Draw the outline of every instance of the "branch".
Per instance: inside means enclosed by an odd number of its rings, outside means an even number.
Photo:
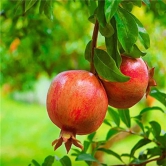
[[[96,48],[98,35],[99,24],[97,20],[96,20],[93,32],[92,39],[92,49],[91,54],[92,52],[91,57],[90,70],[94,75],[96,73],[93,61],[94,55],[94,49]]]
[[[112,166],[144,166],[149,163],[151,162],[160,160],[166,158],[166,152],[164,153],[160,156],[153,159],[151,159],[141,163],[142,164],[133,164],[123,165],[125,164],[119,165],[109,165]]]

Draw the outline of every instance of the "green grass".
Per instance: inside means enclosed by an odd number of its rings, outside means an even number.
[[[15,101],[9,98],[2,98],[1,101],[1,119],[0,117],[1,125],[1,166],[28,166],[31,162],[32,159],[34,159],[40,163],[42,163],[45,157],[49,155],[55,155],[60,158],[67,154],[65,150],[64,145],[54,152],[51,144],[53,140],[59,137],[60,130],[51,122],[47,114],[45,106],[43,106],[36,104],[30,104],[28,103]],[[131,148],[136,142],[139,138],[135,136],[131,136],[117,143],[110,149],[117,151],[116,152],[120,154],[123,153],[129,153]],[[161,125],[162,129],[166,130],[166,126],[165,121],[166,116],[161,113],[162,112],[153,111],[149,116],[149,121],[154,120],[158,121]],[[98,141],[104,139],[107,133],[108,127],[103,124],[98,131],[95,139]],[[105,155],[105,162],[113,161],[109,164],[117,164],[119,163],[114,157]],[[75,161],[75,157],[72,157],[72,166],[86,166],[85,162],[81,162]],[[84,139],[85,141],[86,136],[78,136],[77,138],[81,140],[82,143]],[[54,166],[61,166],[60,162],[55,162]],[[134,114],[135,107],[131,110],[131,114]],[[151,166],[156,165],[153,163],[147,166]],[[72,149],[69,154],[71,158]]]
[[[34,159],[41,163],[47,155],[55,155],[59,157],[59,158],[63,157],[66,153],[64,147],[59,148],[56,152],[53,151],[53,147],[51,145],[52,141],[59,137],[60,130],[49,120],[46,110],[45,106],[35,104],[31,104],[15,101],[6,98],[1,100],[1,158],[1,166],[26,166],[31,163],[31,160]],[[55,165],[62,165],[58,162],[56,162]]]

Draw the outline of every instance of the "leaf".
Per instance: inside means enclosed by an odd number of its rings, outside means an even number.
[[[89,8],[90,15],[94,14],[95,11],[97,7],[96,1],[92,0],[90,0],[88,6],[88,10]]]
[[[110,107],[108,107],[108,111],[109,115],[110,115],[117,126],[121,125],[120,124],[120,119],[119,115],[115,110]]]
[[[117,67],[120,68],[120,65],[122,60],[118,47],[118,40],[117,36],[116,23],[114,16],[111,20],[111,24],[112,24],[114,30],[114,34],[113,35],[109,37],[105,37],[105,42],[108,54],[113,58],[115,62]]]
[[[85,54],[85,59],[89,61],[90,63],[91,61],[92,47],[92,40],[90,40],[86,46],[84,56]]]
[[[130,2],[134,3],[132,4],[139,7],[141,7],[142,3],[142,0],[134,0]]]
[[[139,57],[144,56],[147,54],[144,52],[140,51],[140,50],[136,44],[134,44],[131,49],[130,52],[125,52],[124,54],[130,57],[135,58],[141,58]]]
[[[109,140],[110,138],[120,132],[118,131],[120,130],[116,130],[115,128],[110,129],[107,133],[106,140]]]
[[[156,136],[156,140],[162,145],[160,146],[166,149],[166,132],[165,134],[161,136],[161,135],[157,137]]]
[[[97,19],[99,23],[100,26],[105,27],[106,23],[106,20],[104,10],[105,1],[98,0],[98,4],[97,13]]]
[[[81,160],[86,161],[91,161],[99,163],[97,162],[99,161],[95,159],[91,154],[83,153],[79,155],[78,155],[76,159],[76,161],[83,161]]]
[[[88,149],[91,143],[88,141],[84,141],[84,148],[83,150],[85,153]]]
[[[132,15],[135,21],[138,28],[138,37],[140,40],[140,41],[147,50],[150,46],[150,38],[146,30],[140,21],[133,15]]]
[[[130,1],[122,1],[121,4],[122,5],[124,9],[129,10],[127,11],[131,12],[133,8],[133,3]]]
[[[132,47],[135,43],[137,39],[138,35],[138,29],[135,21],[133,17],[128,11],[124,9],[119,7],[118,10],[115,15],[117,29],[118,39],[120,42],[122,46],[125,51],[130,52]]]
[[[105,80],[119,82],[123,82],[129,80],[129,77],[126,76],[121,73],[121,72],[117,67],[115,63],[115,62],[112,57],[111,57],[103,50],[99,49],[95,49],[94,54],[94,65],[97,72],[101,78]]]
[[[131,124],[130,117],[129,109],[118,109],[119,114],[121,119],[128,128],[130,128]]]
[[[70,158],[67,156],[62,157],[59,161],[61,162],[62,166],[72,166],[72,164]]]
[[[46,157],[42,165],[43,166],[52,166],[53,162],[54,164],[55,157],[50,155]]]
[[[130,153],[131,156],[134,156],[135,151],[138,149],[151,142],[150,140],[146,139],[142,139],[138,141],[132,149]]]
[[[95,16],[93,15],[91,15],[88,19],[91,23],[95,24],[96,20]]]
[[[39,0],[25,0],[25,12],[27,12],[34,4],[35,6],[35,3]]]
[[[97,132],[94,132],[88,135],[88,140],[92,142],[94,137],[96,133]]]
[[[109,149],[101,148],[99,148],[98,151],[102,151],[108,154],[112,155],[118,159],[123,162],[123,160],[122,160],[120,155]]]
[[[140,127],[143,132],[144,134],[145,132],[144,127],[142,122],[140,120],[136,119],[135,120],[135,121],[139,127]]]
[[[157,160],[157,165],[162,166],[166,166],[166,158],[162,158],[164,159]]]
[[[47,17],[48,19],[53,20],[53,5],[52,7],[53,3],[52,5],[52,0],[41,0],[41,1],[39,9],[39,13],[43,13],[44,10],[44,13]]]
[[[104,13],[105,11],[106,22],[109,23],[111,19],[117,10],[118,6],[121,1],[122,0],[105,0]]]
[[[147,154],[150,155],[150,158],[156,156],[160,156],[162,153],[162,151],[160,147],[154,147],[152,148],[148,148],[147,150]]]
[[[149,111],[156,110],[158,110],[164,113],[164,110],[161,108],[157,106],[153,106],[155,107],[147,107],[142,110],[139,115],[141,115]]]
[[[111,127],[112,127],[111,123],[106,119],[104,119],[103,123]]]
[[[146,5],[150,8],[150,0],[142,0]]]
[[[41,0],[39,8],[39,13],[42,14],[44,10],[44,8],[47,2],[47,0]]]
[[[114,30],[111,24],[110,23],[106,23],[104,27],[100,25],[99,26],[99,30],[101,34],[102,35],[106,37],[108,37],[112,36],[112,35],[114,32]]]
[[[35,166],[40,166],[40,165],[37,161],[33,159],[32,162],[34,165]]]
[[[161,127],[159,123],[155,121],[150,121],[152,122],[149,122],[153,130],[152,130],[154,137],[156,137],[160,136],[161,131]]]
[[[165,106],[166,106],[166,93],[160,92],[157,88],[153,88],[155,89],[151,90],[150,95],[151,96],[158,100],[160,102]]]

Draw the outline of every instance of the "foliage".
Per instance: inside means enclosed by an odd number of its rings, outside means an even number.
[[[90,14],[89,21],[94,24],[94,29],[92,39],[88,43],[85,49],[85,57],[91,64],[90,70],[99,74],[103,78],[110,81],[116,81],[123,82],[129,79],[121,73],[119,67],[121,63],[121,54],[125,54],[130,57],[137,58],[145,56],[147,50],[150,46],[150,39],[147,30],[136,16],[131,12],[134,7],[140,7],[145,4],[148,10],[152,11],[156,17],[162,20],[162,23],[165,24],[165,20],[160,18],[163,16],[166,4],[165,1],[159,1],[140,0],[136,1],[120,0],[107,0],[99,1],[88,0],[77,2],[59,2],[33,0],[19,0],[16,6],[11,0],[11,6],[15,6],[13,10],[7,11],[7,2],[3,2],[4,12],[0,15],[3,15],[2,21],[6,23],[2,27],[2,32],[3,39],[6,34],[10,37],[3,40],[1,52],[6,55],[2,58],[2,68],[4,72],[1,76],[3,84],[6,80],[15,88],[27,89],[39,76],[40,72],[46,72],[50,77],[55,73],[54,69],[56,65],[56,72],[66,69],[83,68],[87,67],[87,63],[83,62],[78,68],[79,61],[82,61],[82,56],[76,56],[82,52],[78,49],[83,43],[79,43],[79,40],[75,41],[76,38],[79,39],[84,34],[89,32],[88,26],[82,26],[86,23],[79,21],[83,17],[87,18],[87,8]],[[143,166],[155,161],[157,165],[166,165],[166,133],[158,122],[154,120],[144,124],[144,115],[150,111],[159,111],[166,115],[165,109],[155,106],[141,109],[137,115],[131,117],[129,109],[123,110],[117,110],[109,107],[108,114],[112,117],[113,121],[105,119],[104,123],[110,127],[109,131],[105,134],[105,140],[95,141],[95,132],[88,136],[88,141],[84,141],[84,150],[73,149],[74,153],[72,155],[76,157],[75,161],[85,161],[88,165],[97,164],[106,166],[110,164],[97,158],[97,153],[113,156],[121,162],[121,165],[134,165]],[[131,149],[130,153],[124,153],[120,154],[110,149],[107,145],[116,136],[124,133],[137,136],[139,139]],[[152,96],[166,107],[166,94],[157,89],[153,89],[150,95]],[[98,30],[104,39],[105,49],[97,48],[97,44]],[[58,10],[63,4],[68,14],[62,17],[53,11],[53,6]],[[56,158],[62,165],[72,165],[71,159],[67,156],[60,158]],[[52,165],[56,159],[51,155],[46,157],[42,165]],[[32,160],[32,165],[40,165],[36,160]],[[73,38],[73,33],[68,33],[70,28],[77,37]],[[43,22],[44,17],[43,12],[49,20]],[[70,50],[71,43],[76,43],[74,47]],[[73,3],[77,4],[77,8],[73,7]],[[21,71],[21,75],[17,75],[17,71]],[[135,130],[134,123],[139,130]],[[5,78],[5,75],[10,75],[10,77]],[[78,15],[82,9],[81,16]],[[73,13],[75,17],[71,19]],[[151,147],[146,147],[151,143]],[[16,14],[12,16],[15,10]],[[137,152],[141,149],[139,155]],[[74,10],[71,10],[71,5]],[[69,20],[66,23],[65,19]],[[9,65],[12,70],[9,70]],[[24,57],[26,52],[26,59]],[[63,67],[61,64],[65,64]]]
[[[50,16],[55,18],[51,21],[42,14],[38,13],[40,1],[18,1],[17,7],[14,0],[9,2],[5,0],[3,3],[3,14],[0,18],[3,23],[1,26],[1,54],[3,55],[1,58],[1,70],[3,70],[3,73],[1,73],[1,84],[9,84],[12,90],[28,90],[32,88],[35,82],[43,73],[49,77],[53,77],[57,73],[63,70],[81,68],[88,69],[88,63],[82,59],[85,58],[80,54],[83,54],[83,49],[87,40],[87,34],[89,30],[89,26],[84,26],[84,22],[80,22],[80,18],[86,20],[86,9],[80,13],[80,8],[85,7],[79,3],[58,3],[58,2],[54,4],[54,12],[52,16]],[[47,5],[47,3],[51,3],[51,1],[46,2],[46,5],[42,4],[46,1],[41,1],[40,10],[45,11],[44,13],[48,16],[47,11],[51,4]],[[85,41],[81,39],[82,35],[85,36]],[[66,8],[61,8],[63,4]],[[31,2],[36,3],[31,5]],[[41,8],[42,5],[44,5],[42,10]],[[74,15],[77,17],[72,17]],[[21,4],[25,2],[25,4]]]

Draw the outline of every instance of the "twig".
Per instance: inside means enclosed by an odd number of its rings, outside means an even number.
[[[99,24],[97,20],[96,21],[94,27],[92,38],[92,47],[91,54],[92,52],[91,57],[90,70],[94,75],[96,73],[93,61],[94,55],[94,49],[96,48],[98,35]]]

